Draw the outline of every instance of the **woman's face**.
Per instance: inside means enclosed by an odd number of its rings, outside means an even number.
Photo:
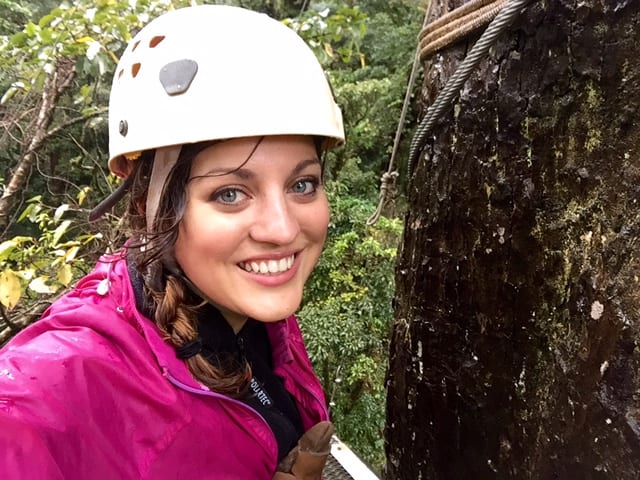
[[[304,285],[319,258],[325,240],[329,219],[328,202],[321,183],[321,165],[311,136],[266,136],[251,154],[260,138],[241,138],[220,142],[203,150],[194,159],[187,188],[187,204],[175,247],[176,258],[187,277],[217,306],[236,332],[248,317],[267,322],[278,321],[292,314],[299,306]]]

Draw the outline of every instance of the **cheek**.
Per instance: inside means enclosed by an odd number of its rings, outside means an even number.
[[[189,234],[188,230],[184,226],[184,222],[180,222],[178,229],[178,234],[174,248],[174,255],[177,262],[182,266],[184,262],[185,258],[185,253],[189,250],[188,246],[189,242]]]
[[[231,220],[219,217],[205,208],[188,212],[180,223],[175,248],[175,257],[184,269],[187,265],[192,269],[198,269],[206,264],[210,267],[212,262],[223,262],[233,255],[242,239],[243,232],[245,228],[239,218]]]
[[[310,215],[306,215],[305,218],[307,220],[309,231],[313,231],[313,239],[323,244],[326,238],[330,217],[330,213],[328,203],[326,199],[318,205]]]
[[[175,253],[176,259],[181,265],[190,263],[194,263],[193,259],[199,257],[208,246],[212,246],[211,242],[207,242],[208,234],[206,230],[207,222],[198,221],[197,212],[193,212],[193,208],[187,208],[183,217],[178,226],[178,234],[175,246]]]

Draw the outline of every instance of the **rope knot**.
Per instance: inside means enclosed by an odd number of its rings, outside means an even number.
[[[399,174],[397,171],[388,171],[383,173],[381,177],[381,184],[379,196],[379,201],[377,207],[375,211],[372,215],[367,221],[367,225],[372,225],[376,223],[380,216],[385,203],[387,199],[387,192],[389,188],[395,184],[395,181]]]

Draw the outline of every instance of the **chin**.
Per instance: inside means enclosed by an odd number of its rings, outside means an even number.
[[[297,310],[299,306],[299,302],[287,307],[281,303],[276,306],[268,307],[266,305],[259,309],[251,309],[254,311],[247,314],[248,316],[260,321],[270,323],[285,319],[294,314]]]
[[[271,323],[279,321],[285,319],[294,314],[296,310],[282,310],[280,309],[276,312],[271,312],[267,314],[263,311],[257,316],[251,316],[256,320],[267,323]]]

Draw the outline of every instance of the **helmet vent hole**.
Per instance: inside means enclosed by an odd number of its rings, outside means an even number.
[[[141,65],[140,63],[136,63],[132,65],[131,70],[132,76],[135,78],[137,75],[141,67]]]
[[[150,48],[154,48],[161,42],[165,39],[165,36],[161,35],[157,36],[155,36],[150,40],[149,45]]]
[[[124,69],[120,69],[120,71],[118,73],[118,79],[120,79],[124,73]]]
[[[140,42],[139,40],[134,43],[132,48],[132,52],[136,50]]]

